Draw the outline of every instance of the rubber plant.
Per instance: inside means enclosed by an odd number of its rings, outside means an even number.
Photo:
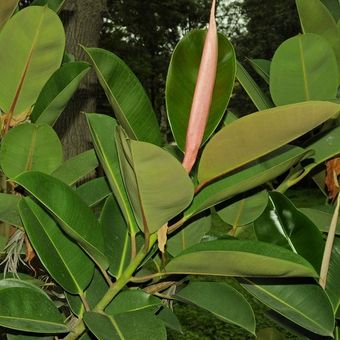
[[[166,108],[175,143],[164,145],[155,113],[141,84],[125,63],[112,52],[92,47],[83,47],[91,64],[64,57],[65,34],[57,13],[64,1],[35,1],[33,5],[14,14],[16,5],[0,5],[1,30],[0,35],[0,103],[2,127],[0,158],[2,181],[0,204],[2,266],[5,276],[0,282],[0,325],[9,340],[33,335],[38,338],[166,339],[168,329],[181,332],[181,325],[176,316],[176,304],[183,303],[198,306],[224,321],[238,326],[250,334],[256,335],[256,323],[252,307],[241,290],[245,289],[272,311],[270,315],[294,328],[315,336],[333,336],[340,301],[339,278],[339,241],[335,238],[322,287],[318,283],[325,243],[323,236],[327,223],[314,223],[284,195],[284,191],[339,152],[340,145],[331,138],[338,130],[337,119],[340,108],[333,88],[323,97],[312,97],[281,101],[287,92],[284,84],[273,106],[268,98],[258,104],[259,111],[240,118],[226,111],[234,87],[235,73],[241,83],[251,89],[257,86],[236,60],[234,49],[227,38],[215,30],[215,0],[212,5],[208,30],[194,30],[182,38],[173,52],[166,81]],[[94,148],[68,160],[63,159],[61,144],[53,126],[85,74],[93,67],[112,107],[114,116],[86,112]],[[326,47],[325,72],[337,76],[338,68],[333,50],[323,38],[308,32],[306,44],[312,39]],[[104,174],[79,186],[77,182],[100,165]],[[217,218],[224,222],[221,232],[216,232]],[[304,140],[312,134],[313,139],[297,146],[296,140]],[[312,73],[320,69],[308,68],[313,80],[319,78]],[[229,277],[229,280],[213,280],[214,276]],[[321,56],[313,52],[309,57],[317,59]],[[336,228],[336,214],[331,227]],[[266,334],[267,330],[260,330],[258,334]]]

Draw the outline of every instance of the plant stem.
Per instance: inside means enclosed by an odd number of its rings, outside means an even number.
[[[138,267],[142,262],[154,244],[157,240],[157,233],[150,235],[149,241],[147,239],[145,244],[148,244],[148,250],[144,247],[139,251],[129,265],[125,270],[120,277],[108,290],[102,298],[95,307],[92,311],[98,312],[102,312],[111,301],[130,280],[133,274]],[[63,340],[75,340],[85,331],[85,327],[84,323],[81,319],[79,322],[73,329]]]
[[[328,272],[331,256],[334,241],[339,212],[340,204],[340,195],[338,194],[336,207],[333,215],[327,238],[323,257],[322,262],[320,273],[319,284],[325,289],[326,285]]]

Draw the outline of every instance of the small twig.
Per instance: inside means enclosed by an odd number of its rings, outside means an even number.
[[[332,250],[335,236],[337,223],[338,219],[340,204],[340,195],[338,194],[336,207],[333,215],[327,238],[323,257],[322,262],[320,273],[319,283],[321,287],[325,289],[327,281],[327,277],[328,273]]]
[[[137,283],[141,283],[146,282],[154,278],[162,277],[167,275],[167,273],[163,272],[159,272],[157,273],[156,273],[144,276],[136,277],[131,277],[129,281],[132,282]]]
[[[86,311],[90,311],[90,307],[85,295],[83,294],[85,293],[81,293],[79,294],[81,301],[82,299],[82,302]]]

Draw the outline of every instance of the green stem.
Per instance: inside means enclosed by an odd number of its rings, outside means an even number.
[[[148,249],[142,248],[128,266],[117,281],[111,286],[102,298],[98,303],[93,310],[95,312],[102,312],[111,301],[130,280],[133,274],[142,262],[154,244],[157,240],[157,233],[151,235],[149,240],[145,242],[149,244]],[[84,323],[81,319],[79,322],[73,329],[63,340],[72,340],[76,339],[85,331],[85,327]]]

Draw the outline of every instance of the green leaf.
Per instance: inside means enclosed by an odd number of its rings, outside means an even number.
[[[316,127],[332,117],[339,111],[340,105],[328,102],[320,102],[312,101],[301,103],[288,105],[274,108],[254,113],[241,118],[226,126],[213,136],[203,151],[201,159],[199,164],[198,175],[199,182],[206,182],[223,175],[252,161],[284,145]]]
[[[120,169],[115,137],[117,132],[117,122],[111,117],[98,114],[86,114],[96,153],[106,175],[108,181],[116,199],[127,222],[131,234],[135,234],[139,231],[125,188]]]
[[[183,151],[185,146],[186,134],[194,91],[201,59],[206,32],[205,30],[194,30],[186,35],[178,44],[175,49],[171,59],[166,82],[166,103],[168,116],[172,132],[179,148]],[[234,83],[236,68],[236,62],[235,53],[233,47],[226,37],[219,33],[218,38],[218,49],[219,53],[215,85],[210,112],[202,143],[206,141],[216,128],[223,116],[229,101],[232,91]]]
[[[35,170],[50,174],[58,167],[61,165],[63,157],[61,143],[55,131],[50,126],[26,123],[15,127],[6,134],[1,143],[0,158],[1,168],[8,178],[12,178],[27,170]]]
[[[4,222],[9,224],[20,228],[22,227],[22,223],[20,217],[20,215],[18,209],[18,204],[21,199],[21,197],[16,195],[3,193],[0,193],[0,221]]]
[[[268,206],[260,217],[255,221],[254,226],[255,232],[258,240],[282,246],[302,256],[312,264],[317,271],[320,270],[324,247],[324,241],[320,231],[306,216],[296,209],[292,202],[282,194],[278,192],[270,192]]]
[[[31,4],[31,6],[46,6],[46,5],[51,9],[56,12],[59,12],[61,9],[65,1],[66,0],[34,0]]]
[[[7,328],[30,332],[43,333],[64,333],[69,331],[63,322],[63,318],[57,308],[44,291],[31,284],[21,280],[12,279],[0,280],[0,298],[1,302],[0,307],[0,325]]]
[[[313,164],[312,164],[307,167],[313,168],[317,165],[322,163],[340,153],[340,127],[337,127],[321,137],[315,142],[309,145],[308,148],[309,150],[313,150],[314,152],[313,158],[314,160]]]
[[[323,232],[328,232],[329,228],[331,224],[332,218],[334,211],[328,211],[320,210],[324,207],[316,208],[299,208],[300,211],[306,216]],[[340,236],[340,222],[338,219],[337,223],[336,234]]]
[[[288,145],[270,154],[261,158],[238,172],[212,183],[200,190],[189,207],[185,212],[185,218],[187,218],[219,203],[226,199],[256,187],[273,179],[285,172],[306,156],[306,151],[300,148]]]
[[[98,160],[95,153],[93,149],[91,149],[80,154],[66,161],[57,168],[51,175],[55,177],[62,181],[71,186],[84,177],[93,171],[98,167]]]
[[[321,287],[313,283],[300,283],[295,280],[287,283],[283,284],[274,280],[248,279],[247,277],[242,285],[245,289],[263,303],[288,319],[302,327],[317,334],[325,336],[332,336],[334,325],[334,316],[331,304],[326,294]]]
[[[218,209],[217,212],[220,218],[225,222],[229,224],[234,227],[247,225],[251,223],[257,219],[263,212],[267,205],[268,201],[268,193],[265,189],[257,194],[244,198],[233,203],[221,209]]]
[[[338,69],[339,73],[338,78],[340,77],[340,32],[335,21],[333,17],[329,12],[326,6],[319,0],[296,0],[296,3],[300,19],[301,26],[304,33],[313,33],[318,34],[326,38],[334,50],[337,61]]]
[[[109,272],[118,279],[129,264],[131,259],[131,241],[128,228],[116,200],[110,195],[107,199],[101,213],[100,220],[104,241],[105,253],[109,261]]]
[[[63,65],[63,66],[54,72],[41,91],[32,111],[31,118],[31,122],[44,123],[53,126],[62,112],[63,112],[68,102],[74,94],[83,78],[90,69],[90,65],[84,62],[72,62]]]
[[[266,83],[269,84],[270,80],[270,70],[271,62],[270,60],[262,59],[248,59],[248,60],[250,64],[257,73],[257,74],[261,76]]]
[[[17,334],[13,334],[7,333],[6,336],[7,336],[7,340],[54,340],[54,337],[52,336],[47,336],[31,335]]]
[[[236,76],[238,80],[258,110],[263,110],[271,108],[274,106],[270,99],[265,95],[261,89],[247,71],[242,65],[239,61],[237,64],[237,69]]]
[[[336,22],[340,19],[340,10],[339,1],[337,0],[321,0],[325,6],[326,6],[329,11],[333,16]]]
[[[54,177],[38,172],[31,171],[22,174],[15,178],[15,182],[23,187],[49,211],[58,222],[62,228],[71,238],[75,239],[84,250],[90,255],[92,259],[104,269],[108,268],[108,261],[104,253],[104,244],[99,224],[95,216],[92,212],[77,194],[67,185]]]
[[[130,289],[132,290],[124,290],[120,292],[110,304],[106,307],[105,312],[110,315],[113,316],[123,313],[135,311],[150,310],[154,311],[158,309],[162,304],[161,300],[147,293],[142,290]]]
[[[95,268],[93,277],[89,285],[83,294],[87,301],[91,309],[93,309],[105,294],[108,289],[108,285],[99,270]],[[79,295],[73,295],[67,293],[66,296],[67,301],[73,313],[79,317],[82,317],[85,310],[84,306],[81,299],[80,299]]]
[[[171,309],[164,306],[163,307],[159,313],[158,312],[157,317],[161,319],[164,323],[166,327],[181,333],[183,333],[182,328],[182,327],[179,320],[176,315]]]
[[[111,194],[111,191],[109,186],[105,178],[106,177],[101,177],[90,180],[90,181],[85,183],[80,186],[75,190],[76,192],[89,207],[93,207],[94,206],[105,199],[106,198]]]
[[[144,89],[138,79],[129,68],[119,57],[112,53],[103,49],[95,48],[83,48],[90,58],[95,70],[98,78],[115,113],[117,119],[126,131],[130,138],[148,142],[160,145],[162,140],[158,123],[150,101]]]
[[[257,241],[222,240],[216,241],[208,241],[193,246],[180,254],[168,263],[164,270],[169,273],[204,275],[235,276],[278,276],[282,277],[299,276],[316,276],[317,274],[311,265],[302,257],[292,252],[281,247]]]
[[[171,255],[175,257],[181,252],[191,246],[200,242],[205,234],[210,230],[212,222],[211,215],[201,217],[194,221],[188,224],[183,226],[180,231],[170,237],[167,241],[167,245],[166,249]]]
[[[93,275],[94,268],[94,264],[78,245],[69,239],[63,232],[53,219],[40,207],[29,198],[25,198],[20,201],[19,208],[21,217],[27,234],[32,245],[40,260],[49,273],[58,284],[65,290],[71,293],[81,293],[89,284]]]
[[[5,1],[2,1],[0,5],[0,32],[1,30],[8,20],[12,15],[17,7],[19,0],[9,0]]]
[[[23,9],[13,16],[0,33],[0,50],[7,52],[0,55],[0,72],[2,80],[0,86],[0,107],[6,113],[11,112],[15,115],[20,114],[28,110],[34,103],[43,86],[53,73],[60,65],[63,56],[65,44],[65,35],[62,23],[57,15],[51,10],[46,7],[38,7],[34,6]]]
[[[340,306],[340,288],[339,284],[340,278],[340,238],[335,238],[333,245],[328,272],[325,290],[333,306],[334,312],[337,312]]]
[[[308,33],[309,34],[298,35],[283,42],[276,51],[271,63],[270,78],[270,90],[273,101],[277,106],[311,100],[331,100],[336,98],[338,83],[338,68],[336,59],[333,50],[326,39],[316,34]]]
[[[144,339],[153,340],[166,340],[166,330],[163,322],[150,312],[140,311],[136,312],[125,313],[114,316],[109,316],[105,314],[92,312],[85,312],[84,319],[85,323],[98,340],[119,340],[123,339],[136,340]]]
[[[192,282],[187,286],[176,294],[176,297],[185,302],[189,302],[210,312],[223,321],[234,324],[243,328],[254,335],[255,335],[255,317],[252,309],[250,305],[243,295],[227,284],[223,282]]]
[[[152,144],[131,140],[124,135],[122,130],[120,130],[121,135],[116,140],[121,167],[121,171],[124,179],[126,189],[137,220],[141,229],[146,233],[154,233],[170,220],[186,208],[190,203],[193,197],[194,190],[192,181],[179,161],[163,149]]]

